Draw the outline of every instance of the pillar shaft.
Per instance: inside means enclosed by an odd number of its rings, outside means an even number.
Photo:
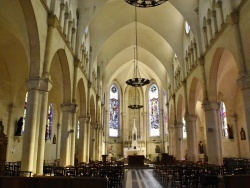
[[[207,147],[208,163],[212,164],[216,164],[221,165],[222,163],[222,155],[221,140],[220,127],[221,125],[219,119],[219,108],[220,106],[218,102],[204,101],[203,103],[203,107],[205,114],[206,127],[207,143]]]

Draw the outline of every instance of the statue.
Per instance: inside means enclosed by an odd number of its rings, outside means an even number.
[[[200,154],[204,154],[204,147],[202,141],[200,141],[199,144],[199,152]]]
[[[56,135],[54,133],[53,140],[53,144],[56,144]]]
[[[241,128],[240,134],[241,140],[246,140],[246,137],[245,132],[243,128]]]
[[[23,123],[23,117],[20,117],[18,121],[17,122],[17,128],[15,134],[15,136],[21,136],[22,129]]]
[[[228,136],[229,139],[234,139],[232,129],[229,124],[227,124]]]

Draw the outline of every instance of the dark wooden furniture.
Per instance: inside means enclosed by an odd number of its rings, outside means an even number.
[[[2,123],[2,119],[0,122],[0,175],[3,175],[4,173],[5,167],[6,157],[6,153],[8,140],[5,134],[4,133],[4,127]]]
[[[5,176],[1,176],[0,179],[0,187],[3,188],[46,188],[58,188],[56,187],[65,188],[80,188],[84,187],[93,188],[107,188],[108,186],[108,179],[106,178],[84,177],[73,177],[75,178],[67,177],[55,177],[51,176],[31,177],[26,177],[8,176],[10,177]]]
[[[128,158],[128,165],[133,166],[143,166],[144,164],[144,155],[129,155]]]

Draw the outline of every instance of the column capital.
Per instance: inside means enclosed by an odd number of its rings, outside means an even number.
[[[73,23],[73,21],[71,19],[68,23],[68,25],[70,28]]]
[[[57,15],[49,15],[48,18],[48,25],[49,27],[53,27],[54,28],[59,26],[60,24],[59,25],[59,21],[56,16]]]
[[[211,18],[207,19],[207,24],[210,25],[211,25],[211,19],[209,19]]]
[[[185,121],[188,122],[195,122],[197,119],[197,115],[193,114],[186,114],[185,117]]]
[[[250,76],[246,75],[248,76],[243,76],[237,80],[237,83],[241,90],[250,89]]]
[[[62,3],[60,5],[60,10],[64,10],[65,9],[65,5],[66,4]]]
[[[212,17],[216,17],[216,10],[213,10],[212,13]]]
[[[76,58],[74,58],[74,59],[74,67],[78,68],[79,66],[80,68],[80,62],[81,64],[80,59]]]
[[[207,27],[205,26],[202,27],[203,32],[206,32],[207,31]]]
[[[174,125],[175,128],[183,128],[183,123],[181,122],[175,122]]]
[[[200,56],[202,57],[199,57],[199,61],[198,62],[200,66],[204,66],[205,62],[204,56]]]
[[[89,116],[84,116],[79,118],[80,122],[89,123],[91,119],[91,117]]]
[[[90,89],[92,86],[92,82],[90,81],[88,81],[88,88]]]
[[[35,89],[35,90],[39,90],[39,89],[41,85],[41,81],[42,81],[41,77],[33,77],[29,78],[26,82],[26,83],[28,90]]]
[[[239,22],[239,13],[238,12],[234,12],[230,14],[228,18],[228,23],[231,25],[238,24]]]
[[[52,87],[52,81],[48,78],[43,78],[42,80],[41,78],[40,90],[46,92],[50,91]]]
[[[71,112],[76,113],[78,105],[75,103],[70,103],[68,104],[62,104],[61,107],[62,111],[65,112]]]
[[[219,110],[220,106],[220,103],[216,101],[203,101],[202,107],[204,111],[206,111]]]
[[[65,20],[69,19],[69,15],[66,11],[65,16]]]
[[[219,0],[218,0],[216,4],[217,9],[218,8],[222,8],[222,2]]]

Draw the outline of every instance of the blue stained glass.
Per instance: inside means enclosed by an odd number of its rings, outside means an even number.
[[[160,132],[159,113],[159,104],[158,91],[158,87],[154,84],[150,86],[149,93],[149,116],[150,132],[150,136],[160,136]]]
[[[119,91],[116,85],[113,84],[110,89],[110,119],[109,132],[109,136],[112,137],[118,137],[119,135],[119,116],[120,112],[119,103]]]
[[[228,137],[228,130],[227,121],[226,108],[224,103],[222,100],[220,107],[220,111],[222,126],[222,134],[224,137]]]

